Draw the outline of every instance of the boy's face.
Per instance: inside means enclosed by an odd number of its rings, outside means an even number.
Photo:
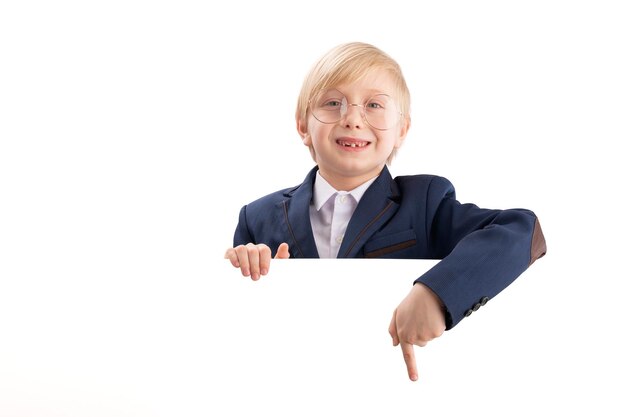
[[[368,104],[368,110],[363,106],[371,98],[381,94],[393,97],[395,86],[392,78],[386,71],[375,70],[355,83],[338,85],[333,88],[344,94],[347,104],[338,121],[331,123],[322,123],[309,111],[305,125],[298,120],[298,129],[305,145],[310,147],[313,155],[319,167],[320,173],[331,185],[340,190],[350,190],[379,174],[393,150],[400,147],[408,131],[409,122],[407,117],[400,118],[385,130],[375,129],[364,117],[364,111],[374,111],[379,106],[375,99]],[[334,100],[334,94],[329,106],[334,107],[340,106],[342,99]],[[375,122],[374,115],[366,116]]]

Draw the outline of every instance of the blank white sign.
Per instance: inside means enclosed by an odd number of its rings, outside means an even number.
[[[581,386],[566,373],[575,371],[569,364],[566,339],[554,339],[551,327],[543,325],[550,306],[541,296],[533,298],[534,312],[524,306],[544,283],[541,267],[531,269],[485,307],[424,348],[415,347],[420,381],[409,381],[399,347],[393,347],[387,330],[393,310],[410,289],[413,280],[437,261],[399,260],[274,260],[269,275],[256,282],[244,277],[225,260],[216,259],[197,271],[180,274],[148,267],[145,272],[110,271],[106,276],[71,273],[51,279],[43,275],[2,282],[0,310],[0,414],[10,416],[219,416],[264,415],[285,416],[422,414],[439,415],[475,410],[477,415],[500,415],[505,407],[510,416],[562,409],[564,399],[568,408],[592,406],[582,397],[573,399],[566,396]],[[544,344],[529,343],[530,332]],[[533,401],[520,401],[521,391]]]

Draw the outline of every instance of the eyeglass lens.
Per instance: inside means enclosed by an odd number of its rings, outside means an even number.
[[[395,126],[399,119],[400,113],[393,99],[389,96],[385,94],[378,94],[371,97],[362,104],[355,104],[349,103],[344,94],[334,88],[329,90],[322,90],[312,101],[311,111],[316,119],[323,123],[332,124],[340,121],[346,114],[350,106],[360,107],[361,114],[367,122],[373,127],[380,130],[384,130]]]

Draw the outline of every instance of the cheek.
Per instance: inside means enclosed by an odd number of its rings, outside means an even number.
[[[317,138],[320,136],[319,127],[315,122],[316,121],[308,120],[307,129],[307,134],[305,140],[305,144],[309,146],[315,146],[317,141]]]
[[[328,125],[323,125],[312,123],[314,124],[309,124],[309,131],[311,139],[312,144],[315,145],[319,143],[324,142],[329,136],[331,127]]]
[[[396,147],[398,142],[397,140],[398,136],[393,132],[385,132],[387,133],[379,137],[379,141],[383,146],[386,149],[390,149],[390,150]]]

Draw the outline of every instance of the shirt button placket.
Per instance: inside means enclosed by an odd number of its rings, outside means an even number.
[[[331,252],[333,257],[336,257],[344,237],[345,231],[351,215],[351,205],[349,203],[350,194],[343,192],[339,192],[335,197],[335,203],[333,213],[331,229]]]

